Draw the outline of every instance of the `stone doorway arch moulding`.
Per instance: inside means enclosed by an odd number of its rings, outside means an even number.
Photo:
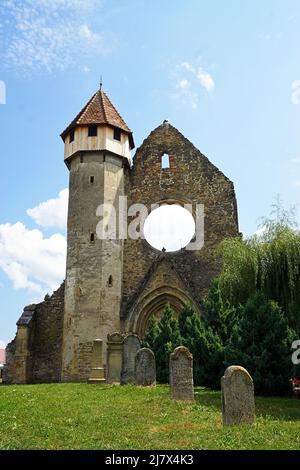
[[[144,336],[150,316],[158,317],[162,312],[168,302],[178,317],[181,310],[184,305],[188,303],[192,305],[195,311],[200,314],[199,310],[196,305],[186,292],[178,288],[167,285],[163,285],[151,291],[145,295],[142,295],[135,306],[131,310],[128,320],[128,330],[136,332],[140,337]]]

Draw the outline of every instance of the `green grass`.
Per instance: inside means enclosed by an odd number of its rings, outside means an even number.
[[[226,428],[222,426],[220,402],[220,393],[201,388],[196,388],[196,403],[173,402],[169,398],[169,390],[167,386],[158,386],[154,388],[141,388],[133,386],[119,386],[79,384],[49,384],[45,385],[11,386],[0,386],[0,449],[156,449],[160,450],[173,449],[300,449],[300,401],[281,398],[256,398],[257,417],[255,425]]]

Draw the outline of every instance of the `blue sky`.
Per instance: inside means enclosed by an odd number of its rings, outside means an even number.
[[[300,180],[300,2],[296,0],[213,0],[209,2],[200,0],[23,0],[2,0],[0,6],[0,103],[4,102],[4,83],[6,88],[6,104],[0,104],[1,166],[0,181],[1,204],[0,219],[0,343],[9,341],[15,333],[15,324],[25,304],[41,298],[62,280],[64,273],[65,233],[64,226],[68,179],[68,172],[63,162],[63,144],[58,135],[95,91],[103,74],[104,89],[134,132],[137,147],[149,132],[167,118],[234,182],[238,200],[240,228],[246,235],[256,231],[258,218],[269,213],[274,198],[279,192],[286,206],[299,203]]]

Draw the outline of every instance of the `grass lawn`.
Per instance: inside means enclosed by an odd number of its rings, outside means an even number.
[[[165,450],[171,449],[300,449],[300,402],[294,399],[272,398],[256,398],[257,418],[255,425],[229,428],[222,428],[220,401],[220,393],[201,388],[196,388],[196,403],[173,402],[169,398],[169,387],[161,385],[154,388],[141,388],[133,386],[122,386],[75,384],[47,384],[45,385],[10,386],[0,386],[0,449],[151,449]]]

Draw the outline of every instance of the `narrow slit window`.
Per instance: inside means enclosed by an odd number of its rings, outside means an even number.
[[[109,277],[108,284],[110,287],[113,285],[113,278],[111,274]]]
[[[90,184],[94,184],[94,176],[90,176]]]
[[[75,131],[74,129],[70,131],[69,138],[69,143],[73,142],[75,138]]]
[[[98,126],[96,125],[89,125],[88,128],[88,136],[91,137],[97,136],[97,132]]]
[[[121,130],[118,128],[114,127],[114,139],[120,141],[121,141]]]
[[[95,235],[96,234],[92,233],[90,235],[90,241],[93,242],[95,241]]]
[[[169,155],[165,153],[165,154],[162,155],[161,160],[161,168],[164,169],[169,169],[170,167],[170,160]]]

